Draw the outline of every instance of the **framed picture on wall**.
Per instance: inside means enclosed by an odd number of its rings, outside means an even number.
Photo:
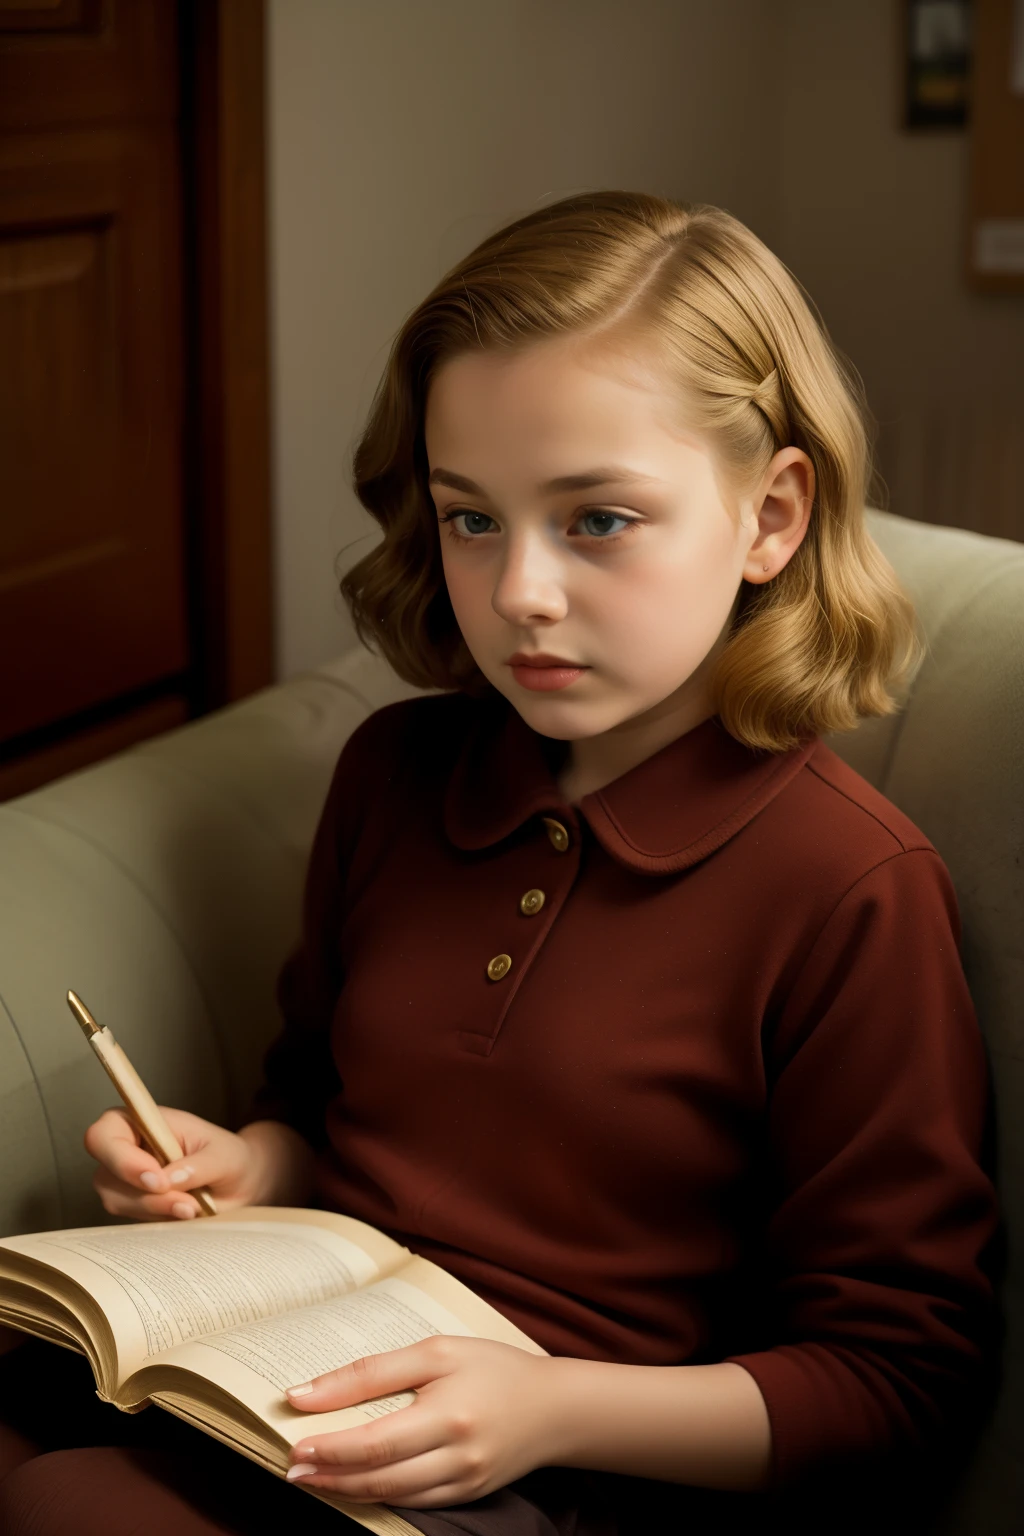
[[[937,127],[964,127],[968,121],[972,31],[972,8],[970,0],[904,0],[904,81],[903,126],[910,129]]]

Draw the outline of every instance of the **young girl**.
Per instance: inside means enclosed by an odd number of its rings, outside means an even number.
[[[282,1029],[248,1120],[236,1133],[169,1110],[187,1158],[161,1170],[114,1109],[86,1133],[105,1210],[138,1219],[196,1215],[191,1189],[208,1184],[219,1204],[320,1204],[369,1222],[449,1270],[544,1346],[546,1358],[488,1341],[440,1335],[295,1384],[293,1405],[313,1412],[415,1388],[412,1406],[297,1446],[291,1474],[357,1501],[386,1503],[431,1536],[616,1536],[668,1528],[746,1529],[769,1510],[839,1530],[853,1509],[882,1527],[898,1487],[911,1490],[899,1524],[923,1517],[924,1480],[963,1439],[993,1355],[994,1289],[984,1262],[999,1216],[981,1145],[989,1098],[985,1052],[958,956],[959,917],[948,871],[924,834],[823,744],[820,735],[890,711],[919,654],[910,605],[862,523],[869,462],[862,397],[792,276],[752,233],[723,210],[610,191],[568,199],[507,225],[456,266],[402,325],[355,459],[355,488],[385,537],[341,582],[359,631],[409,683],[441,690],[376,710],[345,743],[309,864],[302,945],[281,976]],[[262,1507],[306,1530],[344,1520],[203,1438],[223,1494],[175,1485],[172,1448],[63,1448],[22,1430],[29,1448],[2,1486],[14,1531],[86,1530],[89,1479],[105,1484],[104,1526],[253,1532]]]

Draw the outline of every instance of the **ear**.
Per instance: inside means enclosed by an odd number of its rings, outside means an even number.
[[[794,554],[806,534],[815,493],[815,475],[812,461],[806,453],[793,445],[779,451],[773,458],[747,512],[747,520],[755,529],[743,570],[743,578],[752,583],[765,583],[777,576]]]

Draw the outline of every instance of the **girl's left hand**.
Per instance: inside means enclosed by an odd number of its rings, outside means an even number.
[[[498,1489],[551,1461],[557,1413],[550,1356],[539,1356],[502,1342],[438,1334],[406,1347],[360,1359],[313,1379],[313,1391],[288,1400],[292,1407],[320,1413],[415,1388],[416,1402],[352,1429],[302,1438],[292,1449],[289,1465],[312,1464],[318,1471],[299,1480],[306,1486],[331,1490],[353,1501],[431,1508],[469,1502]]]

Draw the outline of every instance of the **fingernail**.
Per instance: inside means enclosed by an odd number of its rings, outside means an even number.
[[[291,1466],[286,1475],[286,1480],[294,1480],[304,1476],[313,1475],[317,1475],[318,1469],[315,1465],[302,1463]]]
[[[170,1181],[174,1184],[179,1184],[183,1182],[194,1175],[194,1170],[190,1165],[176,1170],[170,1174]]]
[[[289,1396],[302,1396],[311,1392],[313,1388],[311,1383],[307,1383],[285,1389]]]
[[[189,1202],[180,1201],[174,1203],[172,1207],[172,1214],[180,1218],[185,1219],[193,1217],[195,1213],[195,1209]]]
[[[154,1172],[145,1172],[140,1175],[140,1181],[148,1190],[155,1191],[161,1189],[163,1185],[163,1176]]]

